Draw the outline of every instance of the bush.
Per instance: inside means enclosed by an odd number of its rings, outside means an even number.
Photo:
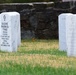
[[[13,2],[17,2],[21,3],[28,2],[42,2],[47,1],[47,2],[51,0],[13,0]]]
[[[12,0],[0,0],[0,3],[12,3],[14,1]]]
[[[34,2],[43,2],[56,1],[61,1],[59,0],[0,0],[0,3],[21,3]]]

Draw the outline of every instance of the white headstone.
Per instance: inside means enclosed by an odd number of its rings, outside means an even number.
[[[0,24],[0,51],[1,49],[1,22]],[[0,23],[1,21],[1,13],[0,15]]]
[[[59,28],[59,50],[63,51],[67,51],[67,46],[66,33],[66,26],[69,25],[69,20],[71,22],[70,18],[67,18],[73,15],[70,13],[62,13],[64,14],[60,14],[58,18]]]
[[[16,14],[17,18],[17,33],[18,31],[17,36],[18,36],[17,43],[19,47],[21,43],[21,34],[20,23],[20,14],[17,12],[12,12]]]
[[[74,46],[73,52],[73,56],[75,56],[76,58],[76,14],[74,14],[73,19],[74,28],[74,32],[73,35],[74,33],[73,40],[73,46],[74,44],[73,48]]]
[[[19,21],[20,19],[18,19],[15,13],[12,13],[12,12],[5,12],[5,13],[1,13],[1,49],[2,51],[8,51],[9,52],[17,51],[17,47],[18,47],[18,36],[20,35],[18,33],[19,30],[17,30],[18,24],[17,24],[17,21]],[[18,35],[18,36],[17,36]]]
[[[67,55],[70,56],[75,56],[76,58],[76,15],[73,15],[72,19],[71,17],[71,22],[69,22],[70,26],[68,24],[67,28],[68,26],[67,31],[67,46],[68,44]]]
[[[20,22],[20,14],[17,12],[10,12],[8,13],[12,14],[16,16],[15,19],[16,17],[17,27],[17,36],[18,38],[17,39],[17,43],[19,47],[21,43],[21,35]]]

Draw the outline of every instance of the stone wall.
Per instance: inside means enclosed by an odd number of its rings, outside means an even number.
[[[38,3],[14,3],[6,4],[8,3],[4,4],[0,4],[0,14],[1,12],[12,11],[16,11],[20,13],[21,17],[21,35],[22,39],[29,39],[33,38],[44,39],[49,39],[58,38],[58,15],[62,13],[68,12],[72,12],[75,13],[76,9],[75,11],[75,8],[70,9],[70,7],[69,2],[63,2],[65,3],[61,2],[56,2],[58,3],[50,2],[42,2]]]

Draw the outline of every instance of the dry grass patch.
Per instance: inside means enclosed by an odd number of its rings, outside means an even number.
[[[57,55],[53,55],[47,54],[49,55],[41,54],[42,55],[38,54],[24,54],[26,55],[16,56],[5,56],[7,57],[3,56],[0,56],[0,64],[4,65],[8,65],[9,67],[9,62],[14,63],[12,64],[17,64],[21,65],[21,64],[25,66],[26,68],[26,65],[30,65],[29,64],[33,66],[40,65],[42,67],[49,67],[47,66],[57,68],[62,67],[66,67],[64,68],[70,67],[74,67],[76,65],[75,61],[76,63],[76,59],[75,58],[61,57],[55,56]],[[8,64],[7,62],[8,60]]]
[[[22,65],[26,67],[28,65],[36,66],[39,65],[42,67],[49,67],[47,66],[57,68],[62,67],[69,68],[67,67],[72,67],[76,68],[75,66],[76,64],[76,58],[70,57],[70,58],[66,56],[59,56],[55,54],[54,55],[50,54],[27,54],[25,53],[23,54],[19,52],[24,50],[28,51],[37,50],[45,50],[49,49],[50,50],[51,49],[53,53],[54,49],[58,49],[58,41],[56,40],[46,40],[48,41],[44,40],[45,41],[41,40],[43,41],[28,41],[22,42],[21,46],[18,51],[17,53],[0,53],[0,65],[4,66],[5,65],[9,66],[10,64],[9,63]]]
[[[26,41],[21,44],[21,45],[23,48],[24,49],[28,51],[32,50],[36,50],[45,49],[43,50],[52,49],[58,49],[58,41],[57,40],[51,41],[53,40],[47,40],[49,41],[43,40],[45,41],[37,41],[31,42],[33,41],[29,42],[30,41],[26,42]]]

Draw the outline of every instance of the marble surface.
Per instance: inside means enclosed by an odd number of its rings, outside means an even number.
[[[16,52],[18,47],[19,44],[20,46],[20,39],[21,41],[20,36],[20,26],[19,28],[20,24],[19,19],[20,21],[20,15],[16,12],[3,12],[5,13],[1,13],[1,51],[12,52]]]

